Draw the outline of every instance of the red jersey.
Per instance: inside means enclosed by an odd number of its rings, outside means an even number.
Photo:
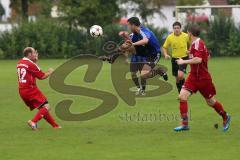
[[[18,81],[19,85],[19,89],[34,88],[36,88],[36,78],[40,79],[45,75],[40,69],[37,64],[32,61],[29,59],[25,57],[19,61],[17,65]]]
[[[202,62],[198,64],[192,64],[190,65],[191,71],[190,69],[190,74],[189,76],[194,79],[211,79],[211,76],[209,72],[208,71],[208,62],[209,54],[204,42],[204,41],[199,38],[192,43],[190,50],[189,58],[192,58],[197,57],[202,58]]]

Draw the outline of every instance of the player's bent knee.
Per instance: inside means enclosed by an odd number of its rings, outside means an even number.
[[[214,103],[207,101],[207,103],[211,108],[214,104]]]
[[[179,95],[179,100],[182,101],[187,101],[188,98],[185,93],[181,92]]]
[[[213,105],[217,102],[216,101],[214,98],[209,98],[211,99],[206,99],[207,104],[212,107],[213,106],[215,106]]]
[[[42,107],[45,107],[49,112],[50,110],[51,109],[49,104],[46,104]]]
[[[187,101],[189,96],[191,95],[191,92],[187,91],[189,90],[182,89],[179,95],[179,100],[182,101]]]
[[[142,72],[141,74],[141,78],[147,79],[148,78],[150,73],[148,72]]]
[[[179,100],[182,101],[187,101],[187,96],[180,94],[179,96]]]

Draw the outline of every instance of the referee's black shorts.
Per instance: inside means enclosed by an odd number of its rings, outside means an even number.
[[[171,59],[172,67],[172,75],[176,77],[178,76],[178,71],[182,71],[182,72],[186,73],[187,65],[188,64],[178,65],[176,61],[178,58],[173,58]],[[190,59],[189,58],[187,55],[186,57],[182,57],[183,61],[184,60]]]

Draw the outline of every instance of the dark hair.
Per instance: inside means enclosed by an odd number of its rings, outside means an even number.
[[[31,53],[33,52],[33,49],[30,47],[28,47],[24,49],[23,53],[24,57],[26,57]]]
[[[173,29],[175,26],[179,26],[181,29],[182,26],[180,22],[177,21],[173,23]]]
[[[194,36],[197,37],[199,37],[201,33],[200,27],[198,26],[193,26],[189,28],[188,31],[189,32]]]
[[[138,17],[132,17],[130,18],[129,18],[127,22],[131,24],[136,26],[140,26],[141,25],[140,21]]]

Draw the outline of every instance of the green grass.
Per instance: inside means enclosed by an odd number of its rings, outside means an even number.
[[[180,123],[174,120],[164,121],[145,122],[127,121],[119,118],[126,113],[131,114],[140,112],[143,114],[162,112],[161,113],[178,115],[178,102],[176,99],[177,95],[175,87],[170,93],[157,97],[142,99],[138,99],[135,107],[130,107],[119,98],[119,104],[113,111],[99,118],[83,122],[67,122],[56,118],[59,123],[64,127],[60,130],[54,130],[42,120],[40,123],[41,130],[33,133],[26,124],[26,121],[32,117],[36,111],[30,112],[21,100],[17,92],[16,61],[4,60],[0,61],[0,74],[1,72],[0,85],[1,90],[0,97],[0,115],[1,119],[0,128],[0,159],[5,160],[15,159],[24,160],[38,160],[42,159],[51,160],[96,160],[106,160],[110,159],[121,160],[125,159],[130,160],[176,160],[184,160],[188,159],[201,160],[217,160],[236,159],[239,155],[238,150],[240,147],[239,139],[240,139],[239,99],[240,83],[239,85],[240,74],[239,70],[240,66],[240,58],[215,58],[211,60],[209,65],[218,93],[216,97],[223,103],[226,109],[232,116],[232,123],[229,132],[225,133],[213,128],[213,124],[217,122],[221,124],[221,118],[210,108],[205,103],[203,98],[198,94],[191,97],[189,104],[191,111],[191,128],[190,132],[174,133],[172,129]],[[47,80],[38,83],[43,92],[46,94],[50,102],[54,116],[54,106],[61,100],[67,98],[73,99],[74,103],[71,109],[74,112],[84,112],[92,108],[101,101],[79,96],[64,95],[56,92],[50,88]],[[84,69],[79,69],[73,72],[66,81],[75,85],[85,85],[89,87],[101,89],[112,93],[117,96],[111,83],[109,64],[105,64],[96,82],[91,85],[82,82]],[[44,71],[50,67],[57,67],[66,60],[40,60],[40,65]],[[170,69],[170,62],[160,61]],[[174,80],[171,75],[170,82],[174,87]]]

